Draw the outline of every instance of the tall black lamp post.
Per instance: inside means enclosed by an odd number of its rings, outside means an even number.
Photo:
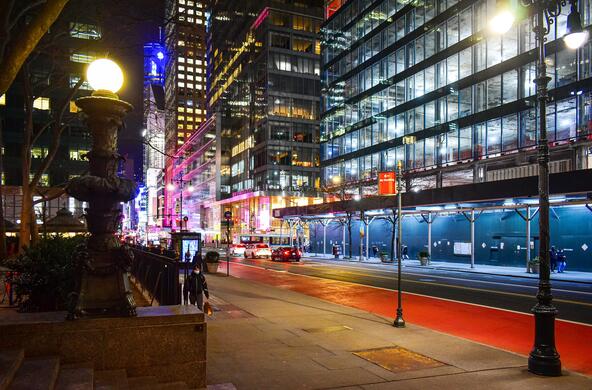
[[[529,356],[528,369],[535,374],[549,376],[561,376],[561,361],[555,346],[555,319],[557,311],[552,302],[551,285],[550,280],[549,223],[549,150],[546,127],[547,85],[551,79],[547,74],[545,59],[545,41],[556,18],[560,15],[562,6],[567,4],[567,0],[520,0],[521,5],[525,8],[534,19],[537,48],[537,76],[536,80],[539,117],[538,159],[539,169],[539,233],[540,239],[539,248],[540,270],[537,298],[538,302],[532,309],[535,319],[535,335],[534,346]],[[587,38],[587,31],[582,31],[580,15],[577,9],[577,0],[570,0],[571,10],[567,20],[566,34],[563,38],[566,46],[572,49],[576,49],[583,45]],[[491,20],[490,27],[494,32],[503,34],[511,28],[515,17],[507,1],[498,1],[498,14]]]

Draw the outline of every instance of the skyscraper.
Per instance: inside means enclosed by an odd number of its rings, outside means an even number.
[[[165,90],[165,151],[171,157],[205,118],[205,71],[206,67],[205,54],[205,32],[206,9],[204,2],[191,0],[167,0],[165,16],[165,41],[167,60]],[[171,217],[175,212],[175,200],[168,196],[165,191],[165,224],[170,225]],[[165,181],[169,184],[172,180],[172,167],[175,159],[168,157],[165,164]]]

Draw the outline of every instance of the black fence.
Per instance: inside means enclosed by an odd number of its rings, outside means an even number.
[[[133,248],[134,260],[131,272],[134,277],[140,284],[143,292],[147,291],[152,300],[157,300],[160,305],[177,305],[181,304],[181,285],[179,279],[179,274],[180,266],[179,262],[172,258],[142,250]]]

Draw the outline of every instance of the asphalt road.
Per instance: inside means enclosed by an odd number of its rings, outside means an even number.
[[[402,288],[404,292],[459,301],[520,312],[529,313],[536,302],[537,280],[534,279],[424,268],[402,266]],[[397,286],[395,265],[342,263],[329,260],[307,260],[297,263],[279,263],[261,259],[232,258],[231,261],[269,269],[303,275],[343,281],[395,290]],[[592,324],[592,284],[570,282],[552,281],[554,302],[558,312],[557,318],[581,323]]]

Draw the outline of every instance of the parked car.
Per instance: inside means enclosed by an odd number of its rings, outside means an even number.
[[[246,245],[244,244],[234,244],[230,249],[230,254],[233,256],[243,256],[246,248]]]
[[[253,245],[249,245],[245,248],[244,255],[245,258],[271,257],[272,252],[268,244],[251,244]]]
[[[296,248],[286,247],[281,247],[274,249],[271,255],[271,261],[300,261],[302,254],[300,250]]]

